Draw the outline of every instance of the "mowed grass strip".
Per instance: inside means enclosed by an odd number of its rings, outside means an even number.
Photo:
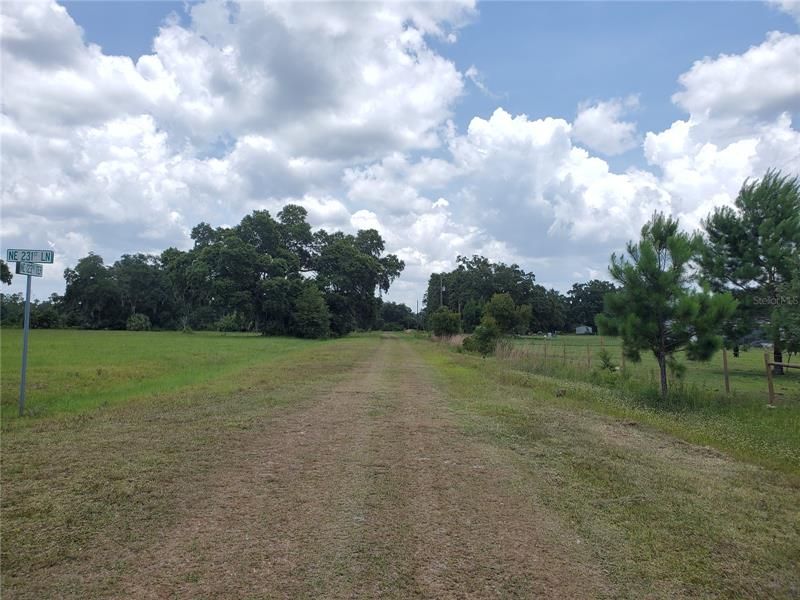
[[[588,407],[624,419],[635,419],[692,443],[710,446],[729,453],[738,458],[800,476],[800,399],[781,398],[775,407],[769,406],[764,395],[757,392],[740,392],[728,395],[700,387],[688,386],[662,401],[656,388],[643,385],[635,379],[628,379],[619,373],[600,371],[595,362],[591,372],[584,366],[578,369],[572,364],[563,365],[557,353],[547,365],[532,364],[527,359],[487,359],[479,362],[495,377],[524,386],[569,391],[560,402],[575,406]],[[785,376],[781,384],[787,389],[791,376]]]
[[[260,349],[260,360],[249,361],[247,368],[168,391],[139,396],[136,400],[79,412],[25,418],[26,426],[6,429],[2,437],[2,552],[1,565],[4,597],[26,598],[61,597],[102,597],[119,593],[116,585],[138,553],[161,540],[160,536],[208,493],[207,485],[213,471],[231,462],[254,435],[266,435],[274,410],[293,410],[340,380],[374,350],[375,340],[356,337],[327,342],[301,342],[279,339],[256,340],[230,337],[214,350],[225,361],[227,351],[235,356],[241,352],[236,343],[249,350]],[[152,343],[149,353],[166,361],[175,348]],[[103,341],[115,348],[128,338],[114,335],[116,342]],[[184,338],[189,347],[196,343],[191,335]]]
[[[651,423],[664,427],[673,417],[665,413],[652,420],[653,411],[613,405],[613,400],[593,401],[591,385],[569,386],[554,379],[511,372],[493,361],[460,354],[437,345],[419,341],[420,351],[435,369],[466,432],[505,449],[531,474],[524,484],[526,493],[534,494],[572,526],[582,542],[589,545],[595,558],[616,588],[615,597],[641,598],[704,597],[745,597],[796,598],[800,590],[800,481],[796,473],[787,473],[736,460],[710,448],[688,444],[647,425]],[[678,419],[670,423],[677,432],[684,427]],[[598,397],[608,390],[593,388]]]
[[[50,330],[33,330],[30,335],[26,398],[26,414],[34,417],[79,412],[130,400],[144,395],[161,393],[221,377],[308,347],[315,342],[285,338],[277,339],[254,335],[202,333]],[[22,344],[22,332],[18,329],[3,329],[0,333],[0,400],[4,427],[21,426],[15,422],[19,392]]]

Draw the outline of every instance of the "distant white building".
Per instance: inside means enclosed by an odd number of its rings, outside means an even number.
[[[591,326],[581,325],[577,327],[576,326],[575,333],[578,335],[590,335],[594,332]]]

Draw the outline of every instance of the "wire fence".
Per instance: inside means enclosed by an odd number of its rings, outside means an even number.
[[[620,338],[607,338],[603,336],[568,336],[547,338],[530,336],[518,336],[499,341],[495,355],[497,359],[512,364],[516,368],[546,374],[559,378],[614,383],[614,377],[655,390],[660,389],[660,370],[654,358],[643,352],[641,362],[634,363],[626,358]],[[762,399],[772,405],[786,401],[800,401],[800,371],[788,374],[793,369],[798,369],[799,365],[786,362],[777,364],[786,368],[787,375],[773,377],[772,370],[776,364],[766,352],[762,359],[760,349],[743,352],[737,357],[731,357],[728,351],[723,349],[708,362],[683,361],[682,371],[668,371],[668,384],[671,389],[681,389],[686,392]],[[461,334],[433,339],[459,349],[467,335]]]
[[[564,377],[587,379],[596,378],[597,372],[615,373],[654,388],[659,387],[660,371],[656,361],[645,354],[641,362],[633,363],[625,357],[620,339],[595,336],[580,339],[520,337],[498,343],[497,357],[528,369]],[[788,369],[799,369],[800,365],[785,362],[776,364],[765,349],[763,363],[758,350],[742,353],[739,358],[731,359],[728,351],[724,349],[707,363],[684,361],[685,373],[669,371],[668,382],[670,387],[692,386],[696,389],[729,395],[736,394],[765,398],[771,406],[780,401],[800,401],[800,371],[789,377]],[[773,369],[776,365],[784,367],[788,373],[779,378],[773,377]]]

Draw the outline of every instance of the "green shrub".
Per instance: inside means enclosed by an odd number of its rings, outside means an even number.
[[[126,329],[130,331],[151,331],[151,321],[147,315],[139,313],[133,313],[128,318],[126,324]]]
[[[477,344],[474,338],[474,335],[469,335],[463,339],[461,347],[457,347],[457,350],[463,351],[474,352],[478,352],[477,348]]]
[[[192,311],[188,319],[188,326],[194,330],[214,330],[217,321],[214,309],[209,306],[200,306]]]
[[[460,318],[458,313],[451,311],[446,307],[441,307],[432,314],[429,321],[429,325],[435,336],[451,336],[460,333]]]
[[[3,327],[22,327],[23,323],[24,307],[24,299],[21,293],[11,294],[0,293],[0,324]]]
[[[473,333],[475,328],[479,325],[483,311],[483,304],[471,299],[466,304],[462,312],[462,320],[465,333]]]
[[[57,310],[50,303],[43,303],[41,304],[35,304],[31,306],[31,327],[37,329],[52,329],[62,327],[62,320]]]
[[[310,282],[305,284],[303,289],[297,298],[294,305],[294,320],[292,332],[296,336],[304,338],[328,338],[331,333],[331,315],[322,293],[316,285]]]
[[[617,367],[612,360],[611,356],[606,348],[602,348],[599,354],[600,363],[599,368],[602,371],[607,371],[612,372],[616,371]]]
[[[484,316],[479,326],[475,328],[474,333],[463,341],[463,347],[466,351],[479,353],[483,356],[494,354],[500,335],[500,330],[495,320],[490,316]]]
[[[236,332],[242,330],[240,319],[236,313],[229,313],[220,318],[215,325],[216,330],[222,332]]]

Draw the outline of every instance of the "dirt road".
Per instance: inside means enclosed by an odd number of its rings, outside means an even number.
[[[278,415],[266,431],[234,454],[236,461],[218,465],[202,504],[185,508],[186,517],[163,534],[162,541],[137,557],[120,586],[124,597],[206,597],[333,598],[593,597],[603,593],[604,580],[591,566],[576,537],[563,529],[557,518],[513,487],[517,477],[493,448],[462,435],[432,382],[429,371],[410,343],[388,338],[340,384],[301,410]]]

